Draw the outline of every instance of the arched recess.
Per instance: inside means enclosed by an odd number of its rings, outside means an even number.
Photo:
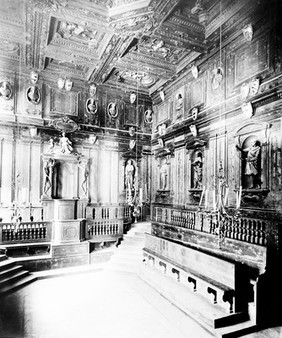
[[[235,191],[242,190],[242,204],[247,206],[250,205],[256,206],[262,204],[269,191],[269,139],[271,131],[271,126],[266,123],[249,123],[239,129],[238,130],[235,135],[236,141],[237,157],[235,163],[235,172],[237,173],[235,179]]]

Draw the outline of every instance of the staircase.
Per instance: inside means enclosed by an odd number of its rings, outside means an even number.
[[[132,273],[138,274],[139,271],[142,266],[143,256],[142,250],[144,246],[145,242],[145,232],[150,232],[151,226],[149,222],[142,222],[138,223],[133,223],[130,230],[123,237],[123,239],[119,245],[115,248],[110,260],[105,265],[104,270],[109,271],[116,271]]]
[[[132,227],[124,237],[119,246],[115,248],[110,260],[104,266],[104,270],[110,272],[112,271],[136,274],[142,280],[160,293],[165,298],[192,318],[208,331],[211,336],[223,338],[239,337],[243,335],[255,332],[257,328],[253,320],[249,316],[240,313],[236,314],[227,315],[219,306],[215,306],[204,297],[199,296],[174,278],[152,268],[148,262],[143,262],[143,248],[145,244],[145,232],[150,233],[150,223],[146,222],[132,224]],[[226,318],[223,325],[216,329],[215,326],[215,318]]]
[[[21,265],[17,265],[15,260],[8,258],[4,255],[0,255],[0,295],[3,295],[9,292],[13,291],[30,283],[36,280],[36,277],[32,276],[28,271],[24,270]]]

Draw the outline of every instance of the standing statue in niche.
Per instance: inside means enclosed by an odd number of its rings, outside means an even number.
[[[134,180],[135,168],[133,164],[132,165],[132,160],[128,160],[127,164],[125,168],[125,177],[126,175],[125,183],[126,187],[128,190],[132,190],[133,188]]]
[[[163,190],[167,190],[168,186],[167,188],[168,182],[168,167],[167,162],[164,162],[161,167],[160,172],[160,189]]]
[[[49,191],[52,186],[52,172],[55,162],[54,160],[50,158],[49,160],[45,162],[44,168],[45,176],[45,181],[43,191],[44,191],[44,195],[47,195]]]
[[[61,150],[60,151],[65,154],[70,154],[72,152],[73,148],[71,145],[72,144],[71,142],[66,136],[65,132],[63,132],[60,141]]]
[[[201,189],[202,187],[202,153],[200,152],[198,152],[196,157],[192,164],[193,168],[193,188],[196,189]]]
[[[247,148],[243,149],[236,145],[236,148],[241,151],[247,153],[245,160],[246,161],[244,174],[249,178],[248,186],[244,187],[250,189],[252,189],[261,188],[260,171],[261,173],[260,158],[261,148],[260,143],[258,140],[254,140],[251,144],[251,146]]]
[[[88,163],[81,163],[80,161],[79,166],[83,171],[83,180],[81,184],[81,188],[83,192],[83,195],[86,196],[88,191],[88,189],[87,185],[89,173],[89,168],[87,164]]]

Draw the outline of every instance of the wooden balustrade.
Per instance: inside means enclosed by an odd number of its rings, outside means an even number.
[[[92,205],[86,207],[86,214],[88,230],[88,235],[89,239],[93,240],[98,239],[101,237],[106,237],[110,238],[119,237],[124,233],[124,224],[131,223],[131,212],[130,207],[126,206],[115,205],[105,206],[98,206]]]
[[[17,225],[12,223],[0,223],[0,243],[3,244],[32,243],[41,242],[50,242],[52,233],[52,222],[47,222],[41,221],[39,222],[22,222]]]
[[[153,231],[156,235],[170,238],[179,239],[183,239],[183,229],[195,230],[204,233],[208,233],[214,235],[218,235],[218,227],[219,223],[218,214],[203,211],[182,209],[160,206],[153,206],[152,220],[153,222]],[[239,218],[229,217],[224,217],[223,222],[222,233],[224,237],[263,246],[267,245],[268,236],[270,232],[276,229],[278,220],[270,212],[269,216],[262,213],[256,213],[255,217],[246,212],[245,215],[243,210]]]

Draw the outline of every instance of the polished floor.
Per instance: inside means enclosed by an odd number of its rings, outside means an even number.
[[[96,271],[72,276],[40,280],[4,298],[1,305],[0,337],[69,338],[74,337],[86,338],[90,337],[105,338],[172,338],[185,338],[189,337],[206,338],[211,337],[205,330],[167,301],[154,290],[134,275],[125,273]]]
[[[135,275],[121,272],[95,271],[79,274],[40,280],[1,299],[0,318],[0,338],[75,338],[134,338],[207,338],[211,337],[209,333],[178,309],[172,305],[154,290]],[[281,328],[265,330],[245,337],[251,338],[282,338]]]

